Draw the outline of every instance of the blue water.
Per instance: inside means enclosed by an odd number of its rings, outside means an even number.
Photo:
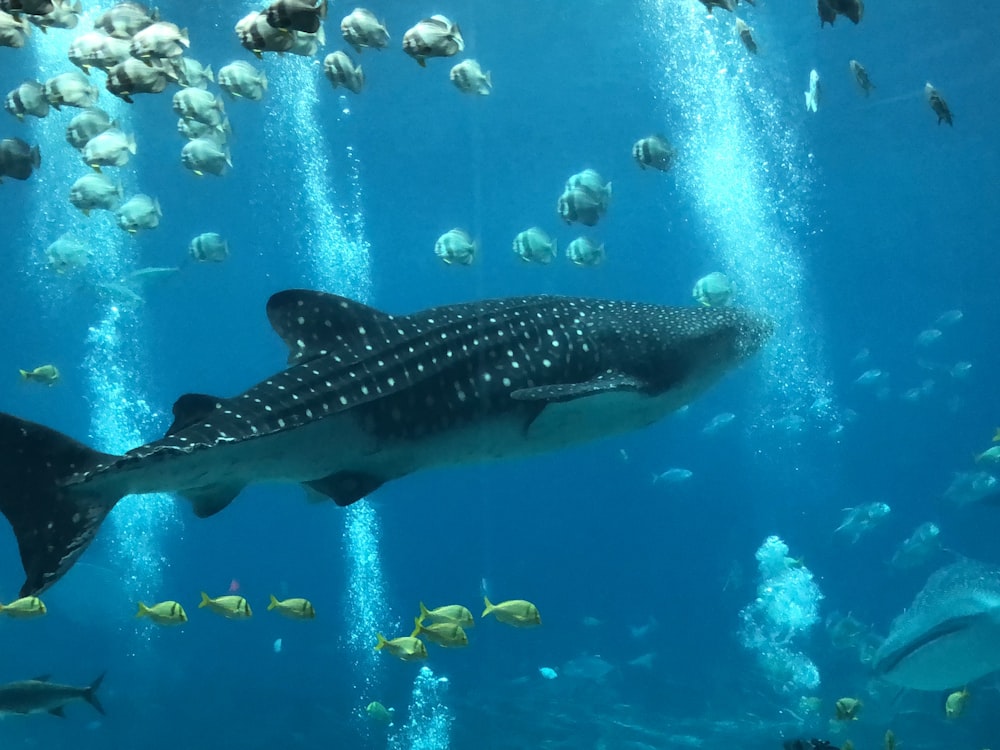
[[[85,219],[65,201],[69,184],[87,171],[61,136],[73,111],[23,123],[5,115],[0,134],[42,144],[43,167],[29,182],[4,181],[2,408],[117,452],[162,435],[178,394],[236,394],[284,365],[287,352],[263,315],[267,295],[288,287],[322,288],[397,312],[491,296],[554,293],[689,304],[693,281],[714,269],[732,276],[741,303],[769,311],[780,324],[776,340],[762,355],[675,416],[646,430],[536,459],[418,474],[387,486],[357,507],[307,503],[296,486],[252,487],[220,515],[199,521],[182,500],[149,496],[122,501],[82,560],[45,598],[50,615],[28,623],[0,619],[0,683],[45,674],[80,685],[108,670],[101,694],[107,718],[75,705],[66,720],[37,716],[0,720],[3,747],[144,747],[569,748],[780,747],[782,739],[804,734],[876,748],[889,727],[907,748],[981,747],[997,740],[1000,699],[991,678],[971,687],[972,701],[960,721],[945,721],[942,695],[906,694],[873,683],[856,653],[833,648],[822,619],[847,611],[881,635],[947,553],[914,570],[895,572],[887,564],[899,542],[923,521],[934,520],[952,552],[996,563],[996,508],[950,506],[940,497],[956,472],[971,470],[1000,420],[995,349],[999,162],[996,142],[998,57],[989,18],[926,0],[896,6],[872,1],[861,24],[820,28],[814,9],[765,0],[738,12],[754,29],[761,53],[751,58],[735,36],[732,14],[707,15],[695,0],[555,3],[450,1],[446,6],[373,6],[393,35],[390,49],[360,55],[369,83],[360,97],[331,90],[314,60],[266,56],[270,90],[262,102],[227,101],[234,169],[221,180],[184,171],[169,95],[139,96],[130,108],[103,92],[100,100],[138,140],[138,154],[119,173],[127,191],[156,195],[164,211],[160,228],[129,239],[105,213]],[[757,597],[755,550],[773,533],[804,561],[822,591],[819,623],[795,644],[820,670],[820,712],[803,716],[798,695],[779,691],[739,639],[739,612]],[[419,604],[465,603],[478,615],[484,588],[494,600],[525,597],[540,607],[544,626],[523,631],[478,621],[465,651],[431,650],[430,673],[370,651],[377,633],[407,635]],[[537,223],[566,245],[581,232],[561,224],[554,205],[567,176],[588,166],[614,183],[614,201],[593,235],[607,244],[608,261],[597,269],[523,264],[509,249],[515,233]],[[398,49],[405,28],[436,11],[454,19],[496,86],[489,98],[463,97],[447,80],[451,60],[430,60],[423,70]],[[191,56],[214,67],[249,56],[231,30],[252,4],[171,2],[159,10],[191,33]],[[52,31],[19,50],[0,48],[0,90],[72,69],[63,52],[75,32]],[[143,266],[182,266],[178,275],[147,286],[143,305],[122,305],[94,292],[92,284]],[[95,255],[85,273],[58,278],[44,267],[44,248],[67,230],[91,241]],[[632,141],[660,131],[678,147],[678,165],[669,174],[638,170],[630,155]],[[847,507],[875,500],[893,507],[886,522],[854,545],[833,533]],[[469,230],[481,248],[472,267],[445,267],[432,253],[436,237],[456,225]],[[224,594],[235,581],[256,611],[250,622],[228,622],[196,609],[200,591]],[[138,600],[181,600],[191,619],[183,628],[162,631],[132,617]],[[186,261],[189,239],[207,230],[227,237],[233,255],[216,267]],[[23,580],[14,536],[0,523],[0,596],[11,599]],[[319,614],[314,622],[290,622],[264,610],[270,594],[309,597]],[[21,384],[15,370],[53,362],[64,375],[53,389]],[[939,87],[955,114],[955,127],[938,126],[922,92],[926,80]],[[950,308],[965,315],[927,350],[915,346],[916,336]],[[835,699],[859,696],[867,707],[858,723],[830,726]],[[812,67],[822,75],[819,113],[806,113],[802,99]],[[372,699],[396,708],[394,727],[376,725],[363,712]],[[650,477],[675,466],[694,472],[686,484],[653,486]],[[861,59],[878,88],[864,98],[847,67]],[[573,660],[598,656],[612,669],[604,676],[574,674]],[[886,393],[853,382],[873,366],[889,373]],[[733,424],[709,438],[700,429],[720,411],[737,414]],[[918,358],[945,366],[972,362],[967,379],[920,367]],[[339,5],[327,20],[328,52],[339,48]],[[936,386],[914,403],[901,397],[929,377]],[[546,665],[562,673],[548,682],[537,671]]]

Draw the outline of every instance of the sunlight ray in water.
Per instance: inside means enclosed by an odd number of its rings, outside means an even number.
[[[73,181],[88,172],[78,153],[66,142],[65,127],[79,109],[67,108],[60,112],[53,109],[46,118],[32,120],[33,136],[46,146],[43,156],[46,168],[38,172],[34,185],[37,197],[32,236],[37,243],[29,266],[44,291],[40,296],[61,309],[81,305],[80,296],[89,296],[84,303],[98,321],[89,328],[81,370],[86,377],[92,435],[96,449],[119,454],[144,442],[153,434],[155,411],[144,398],[142,373],[153,371],[146,367],[141,307],[135,298],[122,299],[128,290],[118,281],[136,266],[136,243],[119,229],[112,212],[96,211],[88,218],[64,202]],[[106,536],[111,548],[111,566],[120,573],[113,578],[121,583],[121,594],[131,599],[148,597],[160,588],[164,563],[160,548],[161,533],[178,522],[172,498],[162,493],[133,497],[119,504],[110,516],[109,525],[115,530]],[[68,70],[67,53],[70,42],[80,31],[58,34],[36,34],[32,42],[37,80],[42,81]],[[44,267],[42,249],[66,233],[92,251],[87,268],[70,269],[63,277]],[[128,106],[101,90],[98,103],[123,129],[128,130]],[[135,178],[128,168],[113,171],[112,180],[121,180],[129,192],[135,192]]]
[[[696,210],[710,240],[712,260],[735,281],[738,303],[767,311],[776,318],[778,335],[762,356],[766,379],[761,396],[764,418],[771,421],[794,413],[827,423],[835,418],[830,381],[815,320],[806,305],[808,282],[800,254],[811,234],[807,203],[811,194],[809,158],[786,123],[790,119],[767,81],[758,81],[748,56],[732,30],[730,14],[720,12],[716,18],[706,18],[705,7],[697,2],[679,4],[665,0],[646,0],[648,37],[657,40],[659,64],[652,84],[672,126],[671,139],[679,153],[675,170],[678,187]]]

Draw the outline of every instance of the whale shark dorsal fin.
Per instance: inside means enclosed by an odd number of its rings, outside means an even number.
[[[206,518],[219,512],[229,505],[243,489],[243,485],[234,486],[228,485],[212,485],[206,487],[190,489],[179,493],[192,503],[195,515],[199,518]]]
[[[290,348],[288,364],[299,364],[330,353],[339,356],[346,361],[356,360],[367,339],[374,333],[383,329],[392,321],[394,317],[366,305],[337,295],[314,291],[293,289],[275,293],[267,302],[267,316],[273,328]]]
[[[334,500],[339,506],[344,507],[364,498],[382,486],[386,480],[364,472],[342,471],[320,479],[306,482],[305,486]]]
[[[174,420],[167,432],[166,436],[172,435],[204,419],[217,409],[222,400],[214,396],[195,393],[188,393],[179,397],[173,405]]]
[[[562,384],[519,389],[511,392],[511,398],[521,401],[543,401],[551,403],[561,403],[604,393],[641,391],[645,389],[645,384],[636,378],[622,374],[611,374],[580,383]]]

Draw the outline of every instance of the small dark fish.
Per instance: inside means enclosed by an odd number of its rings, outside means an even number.
[[[728,11],[733,12],[736,6],[736,0],[699,0],[707,9],[709,14],[711,15],[714,8],[721,8]]]
[[[942,122],[946,122],[949,126],[953,126],[953,117],[947,103],[936,88],[929,82],[925,84],[925,95],[930,106],[937,116],[939,126]]]
[[[105,675],[101,674],[92,684],[86,687],[81,687],[50,682],[48,675],[33,679],[0,685],[0,717],[5,714],[15,714],[24,715],[38,713],[47,713],[63,718],[66,704],[81,700],[85,701],[101,714],[106,715],[96,695]]]
[[[314,33],[318,31],[321,25],[321,20],[326,19],[328,0],[321,0],[317,6],[310,0],[274,0],[266,11],[267,23],[273,28],[298,30],[308,33]]]
[[[819,16],[821,20],[821,29],[827,23],[834,25],[837,15],[837,13],[831,4],[829,0],[817,0],[817,8]]]
[[[757,54],[758,50],[758,46],[752,34],[752,29],[741,19],[736,19],[736,31],[742,42],[748,51],[752,54]]]
[[[40,150],[38,146],[31,146],[20,138],[0,139],[0,183],[4,177],[10,177],[19,180],[26,180],[31,176],[32,172],[40,166],[41,162]]]
[[[866,97],[870,94],[870,90],[875,88],[868,75],[867,71],[859,61],[852,59],[849,64],[851,70],[854,75],[857,82],[864,92]]]
[[[0,0],[0,9],[15,15],[21,13],[31,16],[43,16],[53,12],[55,8],[54,3],[49,0]]]

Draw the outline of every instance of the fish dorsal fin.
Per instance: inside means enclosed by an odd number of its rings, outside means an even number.
[[[605,393],[620,392],[634,392],[644,390],[645,386],[641,381],[633,377],[622,374],[613,374],[596,378],[588,381],[577,383],[560,384],[518,389],[511,393],[511,398],[520,401],[543,401],[551,403],[562,403]]]
[[[293,289],[275,293],[267,302],[267,316],[273,328],[290,348],[288,364],[298,364],[329,354],[339,356],[346,362],[356,360],[363,352],[369,338],[390,324],[393,317],[376,309],[341,296],[314,291]]]
[[[204,419],[216,409],[221,400],[214,396],[204,394],[188,393],[179,397],[173,406],[174,420],[167,432],[166,436],[172,435]]]

